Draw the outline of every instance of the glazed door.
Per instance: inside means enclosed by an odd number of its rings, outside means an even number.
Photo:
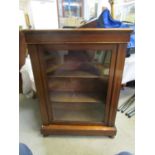
[[[75,123],[94,124],[96,123],[103,124],[107,123],[110,100],[111,91],[116,55],[116,45],[81,45],[77,46],[69,45],[45,45],[39,46],[39,57],[43,75],[42,75],[45,80],[45,89],[47,96],[47,103],[50,123]]]

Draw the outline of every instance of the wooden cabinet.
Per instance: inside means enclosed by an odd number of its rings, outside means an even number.
[[[31,59],[37,92],[39,99],[42,121],[41,131],[43,135],[56,134],[67,134],[90,135],[99,135],[114,136],[116,133],[115,120],[118,101],[119,97],[122,74],[126,51],[127,42],[129,41],[130,29],[86,29],[80,28],[82,29],[66,30],[27,30],[23,31],[25,35],[25,39],[27,43]]]

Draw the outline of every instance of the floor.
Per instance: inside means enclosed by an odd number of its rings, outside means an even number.
[[[123,114],[119,112],[117,113],[116,124],[117,130],[117,134],[114,139],[109,138],[107,137],[85,136],[55,136],[43,137],[40,133],[40,129],[41,125],[39,108],[38,101],[37,99],[28,99],[26,98],[22,95],[20,95],[20,104],[19,117],[20,115],[19,123],[20,131],[19,135],[20,137],[19,141],[26,144],[32,150],[33,154],[34,155],[73,155],[71,154],[78,155],[114,155],[122,151],[128,151],[134,154],[134,145],[135,147],[134,140],[135,119],[133,115],[133,117],[129,119]],[[122,90],[121,91],[119,102],[119,106],[121,104],[129,98],[134,92],[134,90],[130,88],[124,88],[126,89]]]

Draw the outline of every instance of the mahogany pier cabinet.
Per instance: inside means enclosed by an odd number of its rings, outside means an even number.
[[[108,29],[86,28],[80,28],[82,29],[35,30],[23,30],[23,31],[28,49],[30,55],[37,93],[39,100],[41,116],[42,120],[41,133],[45,136],[52,134],[61,134],[84,135],[97,135],[110,136],[112,137],[116,135],[115,121],[120,89],[123,69],[126,52],[127,42],[129,42],[131,29]]]

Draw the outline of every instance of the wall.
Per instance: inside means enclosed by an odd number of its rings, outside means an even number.
[[[58,20],[57,9],[57,5],[56,0],[20,0],[19,3],[19,9],[23,11],[24,13],[29,15],[29,18],[32,28],[37,29],[54,29],[58,28]]]

